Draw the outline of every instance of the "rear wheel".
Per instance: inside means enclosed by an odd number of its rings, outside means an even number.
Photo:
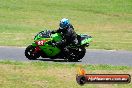
[[[80,48],[79,51],[78,56],[79,60],[83,58],[85,56],[86,50],[84,47],[82,48]]]
[[[35,47],[34,47],[31,45],[30,45],[26,48],[25,52],[25,56],[30,60],[35,60],[41,56],[36,52],[35,51]]]
[[[80,48],[77,50],[72,50],[68,53],[71,55],[67,56],[68,57],[68,61],[73,61],[71,62],[76,61],[77,61],[81,59],[85,56],[86,50],[84,47]]]

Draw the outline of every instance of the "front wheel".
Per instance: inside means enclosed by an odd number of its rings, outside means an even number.
[[[26,48],[25,52],[25,56],[30,60],[35,60],[39,57],[38,53],[35,53],[35,47],[34,47],[31,45],[30,45]]]

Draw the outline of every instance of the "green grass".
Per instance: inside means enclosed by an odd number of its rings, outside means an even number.
[[[41,30],[48,29],[56,29],[58,28],[59,20],[64,17],[69,18],[74,26],[78,34],[79,33],[84,33],[92,35],[94,38],[94,40],[90,47],[90,48],[99,49],[114,49],[119,50],[117,49],[128,50],[132,50],[132,24],[132,1],[130,0],[1,0],[0,3],[0,45],[3,46],[9,45],[10,46],[26,46],[32,43],[34,35]]]
[[[63,64],[57,63],[39,62],[27,62],[9,61],[0,61],[0,69],[1,67],[0,74],[0,87],[3,88],[105,88],[103,87],[112,88],[122,88],[126,87],[127,88],[131,88],[132,86],[132,84],[104,84],[89,84],[82,86],[81,86],[76,83],[76,79],[77,69],[80,65],[74,64]],[[100,74],[98,73],[104,74],[102,73],[106,74],[111,73],[111,74],[122,73],[126,74],[126,73],[131,75],[132,73],[132,67],[125,66],[121,66],[103,65],[82,65],[82,66],[89,74],[93,73],[94,74]]]

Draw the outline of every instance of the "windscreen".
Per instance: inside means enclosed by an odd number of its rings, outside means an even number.
[[[51,34],[51,31],[45,30],[47,31],[42,31],[37,34],[42,38],[50,38]]]

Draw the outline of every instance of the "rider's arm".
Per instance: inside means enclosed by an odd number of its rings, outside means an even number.
[[[54,30],[50,33],[54,34],[55,33],[60,33],[62,31],[59,29],[55,30]]]

